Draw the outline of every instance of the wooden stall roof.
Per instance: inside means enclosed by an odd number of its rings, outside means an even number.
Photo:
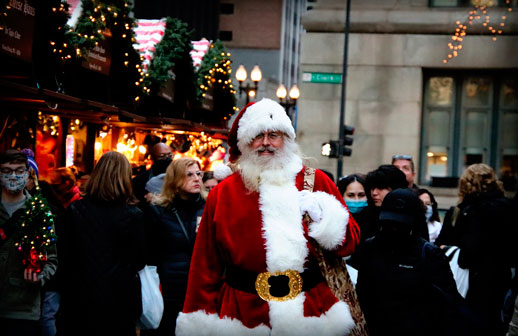
[[[215,138],[226,139],[229,129],[215,128],[188,120],[158,117],[147,117],[128,112],[115,106],[76,97],[46,89],[36,88],[0,79],[0,101],[1,113],[7,113],[21,109],[42,111],[43,113],[56,115],[72,119],[79,118],[84,122],[100,124],[107,123],[120,127],[132,127],[143,130],[166,132],[182,131],[187,132],[205,132],[210,134]]]

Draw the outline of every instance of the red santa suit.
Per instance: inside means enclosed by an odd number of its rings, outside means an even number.
[[[309,265],[313,248],[310,241],[315,241],[324,248],[344,257],[351,254],[359,240],[359,230],[334,183],[322,171],[316,171],[312,197],[321,209],[321,219],[308,225],[303,221],[298,197],[304,185],[304,176],[302,162],[299,158],[286,163],[281,173],[270,171],[262,172],[257,192],[247,189],[239,172],[231,175],[211,190],[198,231],[192,259],[184,308],[177,321],[176,335],[347,335],[354,325],[347,304],[338,300],[323,280],[304,290],[294,298],[286,301],[265,301],[258,294],[237,289],[226,282],[227,270],[233,268],[257,273],[293,270],[302,273]],[[269,115],[274,124],[262,129],[281,131],[290,136],[290,128],[284,129]],[[248,144],[249,138],[237,136]]]

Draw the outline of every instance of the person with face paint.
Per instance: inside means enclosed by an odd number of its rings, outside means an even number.
[[[429,236],[429,241],[433,244],[439,235],[442,228],[442,224],[437,209],[438,205],[432,193],[426,189],[418,189],[417,193],[420,199],[426,207],[426,211],[425,215],[427,223]]]
[[[0,274],[0,324],[2,328],[2,335],[8,336],[15,335],[39,335],[40,331],[39,323],[41,307],[41,288],[55,273],[57,266],[57,258],[55,244],[48,247],[47,254],[47,261],[41,271],[37,273],[32,268],[24,266],[23,259],[23,254],[18,251],[15,245],[16,235],[20,227],[20,217],[25,212],[26,202],[31,196],[25,188],[29,177],[29,164],[26,155],[16,150],[8,150],[0,155],[0,183],[1,187],[0,218]]]

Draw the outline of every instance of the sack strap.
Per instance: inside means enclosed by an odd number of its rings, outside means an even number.
[[[304,172],[304,190],[309,190],[307,191],[313,192],[314,187],[315,175],[315,168],[305,167]]]

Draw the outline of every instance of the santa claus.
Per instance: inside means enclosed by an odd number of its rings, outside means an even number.
[[[347,335],[354,325],[348,305],[335,297],[322,276],[314,257],[315,244],[340,256],[346,256],[352,253],[359,240],[359,230],[334,183],[321,171],[315,170],[313,193],[304,189],[304,168],[295,139],[295,131],[282,106],[268,98],[247,105],[236,118],[229,135],[230,159],[235,165],[236,171],[216,186],[209,195],[197,235],[190,269],[187,293],[183,311],[177,319],[176,335]],[[311,217],[310,225],[302,218],[306,213]]]

